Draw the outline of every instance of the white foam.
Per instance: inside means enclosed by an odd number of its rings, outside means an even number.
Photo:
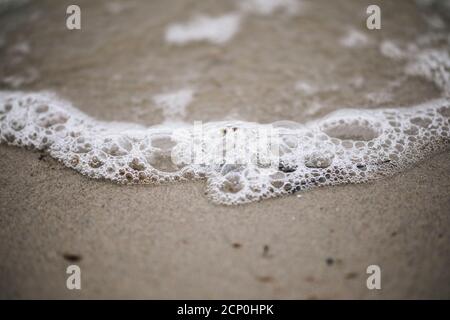
[[[405,49],[401,49],[396,42],[388,40],[382,42],[379,47],[381,54],[388,58],[392,59],[399,62],[405,62],[404,73],[408,76],[416,76],[421,77],[433,83],[441,90],[443,95],[447,97],[450,96],[450,57],[448,48],[445,44],[448,39],[448,35],[444,33],[438,33],[434,32],[424,34],[420,36],[413,42],[407,44]]]
[[[405,71],[408,75],[421,76],[434,83],[443,91],[444,95],[450,96],[450,58],[448,50],[432,49],[426,49],[421,51],[410,59],[410,61],[406,67]]]
[[[163,93],[164,94],[159,94],[153,97],[153,101],[154,101],[157,107],[161,109],[166,122],[182,121],[185,116],[186,112],[186,107],[192,102],[193,98],[194,91],[190,88],[187,88],[176,91]]]
[[[393,41],[387,40],[386,40],[382,42],[380,46],[380,50],[381,54],[388,58],[395,60],[401,60],[405,58],[405,54],[401,48]]]
[[[31,84],[38,80],[40,76],[40,74],[37,69],[30,67],[32,68],[27,68],[21,73],[3,77],[1,80],[1,82],[12,88],[16,89],[22,86]]]
[[[367,36],[362,32],[356,29],[349,29],[343,37],[341,37],[339,41],[342,46],[350,48],[362,47],[366,46],[369,42],[369,40]]]
[[[182,45],[192,42],[205,41],[217,44],[222,44],[227,42],[235,35],[239,28],[240,22],[240,15],[236,13],[232,13],[217,17],[199,16],[184,24],[173,24],[168,27],[166,31],[165,38],[167,42],[175,44]]]
[[[319,85],[308,82],[303,81],[299,81],[295,83],[294,89],[306,97],[310,96],[314,96],[321,93],[328,93],[335,92],[339,91],[343,86],[335,83],[323,84],[323,83]],[[361,84],[361,81],[365,81],[360,78],[355,78],[351,79],[347,85],[352,85],[350,86],[356,87]]]
[[[273,14],[277,12],[282,12],[288,15],[295,15],[299,13],[301,5],[301,1],[297,0],[243,0],[237,2],[237,10],[218,17],[210,17],[206,15],[201,15],[196,17],[185,23],[176,23],[167,27],[165,35],[166,42],[179,45],[184,45],[193,42],[205,41],[215,44],[223,44],[231,40],[239,30],[241,22],[249,14],[254,14],[266,16]]]
[[[310,96],[314,95],[320,91],[320,88],[318,88],[312,84],[304,81],[298,81],[295,85],[295,90],[301,93],[306,96]]]
[[[393,96],[391,92],[387,91],[381,91],[377,92],[372,92],[367,94],[366,97],[369,101],[376,105],[379,105],[394,101],[393,100]]]
[[[240,10],[245,13],[248,13],[264,15],[269,15],[274,13],[278,11],[281,11],[289,15],[294,15],[298,13],[301,6],[301,2],[297,0],[239,0],[238,3]]]
[[[204,123],[202,139],[198,142],[195,138],[195,126],[176,128],[162,125],[149,127],[126,123],[109,123],[96,120],[86,115],[52,93],[0,92],[0,142],[12,145],[43,150],[66,165],[90,177],[111,180],[120,183],[154,183],[198,179],[207,179],[206,194],[216,203],[231,204],[244,203],[309,189],[318,186],[335,185],[345,183],[358,183],[393,174],[417,162],[433,153],[449,146],[450,124],[450,102],[448,98],[431,101],[421,105],[404,108],[366,110],[360,109],[346,109],[335,112],[321,119],[304,124],[287,121],[271,123],[272,138],[276,139],[277,152],[262,155],[254,146],[262,141],[256,139],[258,131],[268,127],[262,124],[238,121]],[[230,135],[239,134],[245,143],[241,153],[232,148],[224,150],[241,158],[246,153],[252,161],[240,161],[231,163],[211,161],[211,157]],[[205,158],[200,162],[191,160],[193,148],[201,151]]]

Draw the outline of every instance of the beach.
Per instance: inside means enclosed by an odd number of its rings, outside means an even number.
[[[11,146],[2,143],[0,150],[0,299],[7,299],[296,299],[450,299],[450,153],[446,150],[427,155],[416,164],[385,178],[363,183],[324,187],[270,199],[235,205],[220,205],[205,196],[205,180],[154,185],[121,185],[102,179],[91,179],[62,164],[43,151]],[[447,83],[417,73],[416,60],[404,55],[431,48],[448,54],[448,15],[435,8],[423,8],[445,24],[440,26],[436,19],[430,25],[413,1],[378,1],[383,13],[382,30],[368,31],[365,27],[367,1],[306,1],[297,9],[283,6],[273,10],[237,9],[234,2],[161,1],[139,2],[78,1],[82,11],[82,30],[67,31],[64,12],[69,2],[42,1],[23,5],[0,15],[3,44],[0,48],[0,90],[30,92],[51,91],[66,99],[90,117],[104,121],[124,121],[150,126],[168,122],[173,114],[155,106],[155,96],[187,88],[194,93],[184,112],[176,113],[184,122],[238,120],[266,123],[288,120],[304,123],[343,108],[401,108],[445,97]],[[183,44],[170,43],[164,36],[168,26],[184,23],[199,13],[212,17],[238,12],[239,27],[225,43],[202,41]],[[67,290],[66,267],[74,263],[81,268],[82,290]],[[369,290],[366,284],[370,264],[381,268],[381,290]],[[402,52],[380,45],[395,41]],[[441,35],[434,38],[420,37],[428,34]]]

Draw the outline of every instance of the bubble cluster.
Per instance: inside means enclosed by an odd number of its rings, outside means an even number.
[[[285,152],[280,152],[280,160],[278,168],[266,168],[255,165],[248,165],[223,174],[219,171],[212,171],[208,180],[207,194],[217,202],[227,204],[244,203],[266,198],[293,193],[319,186],[327,186],[348,183],[359,183],[394,174],[431,154],[450,147],[449,128],[450,103],[447,98],[408,108],[365,110],[346,109],[335,112],[322,119],[295,128],[291,126],[285,134],[289,139],[281,138],[280,150],[289,150]]]
[[[253,145],[261,142],[256,139],[258,130],[268,125],[239,121],[211,122],[204,125],[203,139],[199,143],[195,138],[195,125],[177,128],[161,126],[146,127],[128,123],[109,123],[96,120],[86,115],[52,93],[0,92],[0,142],[11,145],[44,150],[67,166],[91,178],[106,179],[125,184],[153,184],[186,180],[203,179],[207,181],[206,194],[215,202],[225,204],[239,204],[296,192],[314,187],[350,183],[358,183],[393,174],[419,161],[430,154],[448,148],[450,140],[450,100],[446,98],[407,108],[365,110],[359,109],[344,109],[312,122],[301,124],[289,121],[282,121],[271,124],[278,148],[275,153],[261,154]],[[228,135],[238,133],[246,140],[245,149],[252,161],[213,161],[207,157],[214,153]],[[202,162],[192,161],[191,151],[198,147],[206,157]]]
[[[435,83],[443,92],[446,96],[450,96],[450,58],[448,50],[427,49],[422,51],[415,55],[413,60],[406,67],[406,74],[412,75],[421,76]]]

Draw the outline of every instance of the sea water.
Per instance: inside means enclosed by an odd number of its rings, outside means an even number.
[[[239,204],[299,192],[320,186],[329,186],[348,183],[361,183],[395,174],[440,151],[448,150],[450,143],[450,78],[449,37],[444,21],[434,17],[429,21],[432,31],[418,36],[411,42],[385,40],[375,43],[363,32],[351,27],[337,39],[336,45],[351,50],[376,46],[381,55],[404,66],[402,73],[393,83],[392,90],[403,87],[406,79],[417,77],[429,82],[440,91],[439,97],[420,103],[385,108],[377,105],[389,100],[391,92],[369,96],[372,106],[343,108],[301,123],[280,118],[266,123],[253,122],[233,119],[191,123],[185,120],[188,106],[200,88],[188,83],[178,90],[169,90],[153,96],[150,103],[162,111],[163,123],[147,126],[138,123],[101,121],[83,112],[55,91],[0,90],[0,143],[45,151],[66,166],[94,179],[104,179],[123,184],[154,184],[196,180],[205,180],[206,194],[213,202],[224,204]],[[225,47],[233,45],[233,38],[238,37],[250,15],[266,17],[276,13],[292,16],[301,15],[303,8],[302,2],[293,0],[259,1],[252,0],[238,3],[235,10],[212,16],[204,14],[191,19],[168,24],[162,37],[167,44],[177,48],[197,44]],[[322,110],[314,97],[324,92],[333,95],[340,91],[343,84],[321,85],[300,81],[291,85],[310,103],[312,116]],[[23,75],[14,82],[2,80],[13,88],[20,87],[30,79]],[[360,88],[365,80],[362,76],[351,80],[352,88]],[[23,50],[15,50],[15,56],[28,54]]]

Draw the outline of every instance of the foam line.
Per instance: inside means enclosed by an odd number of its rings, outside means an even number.
[[[320,119],[304,124],[287,121],[276,122],[266,125],[242,121],[212,122],[203,124],[201,136],[196,135],[197,125],[190,125],[177,128],[162,125],[146,127],[130,123],[106,122],[96,120],[83,113],[53,93],[32,93],[0,91],[0,142],[11,145],[44,150],[67,166],[91,178],[105,179],[124,184],[153,184],[185,180],[206,179],[207,183],[206,193],[215,202],[225,204],[239,204],[309,189],[313,187],[349,183],[360,183],[398,172],[432,154],[448,147],[450,132],[450,101],[445,98],[406,108],[378,109],[371,110],[357,109],[340,110]],[[218,161],[212,156],[217,154],[217,149],[227,155]],[[270,133],[263,140],[260,133],[264,131]],[[236,141],[246,141],[238,149]],[[240,138],[229,140],[234,134]],[[223,141],[234,141],[229,145]],[[199,153],[203,158],[199,162]]]

